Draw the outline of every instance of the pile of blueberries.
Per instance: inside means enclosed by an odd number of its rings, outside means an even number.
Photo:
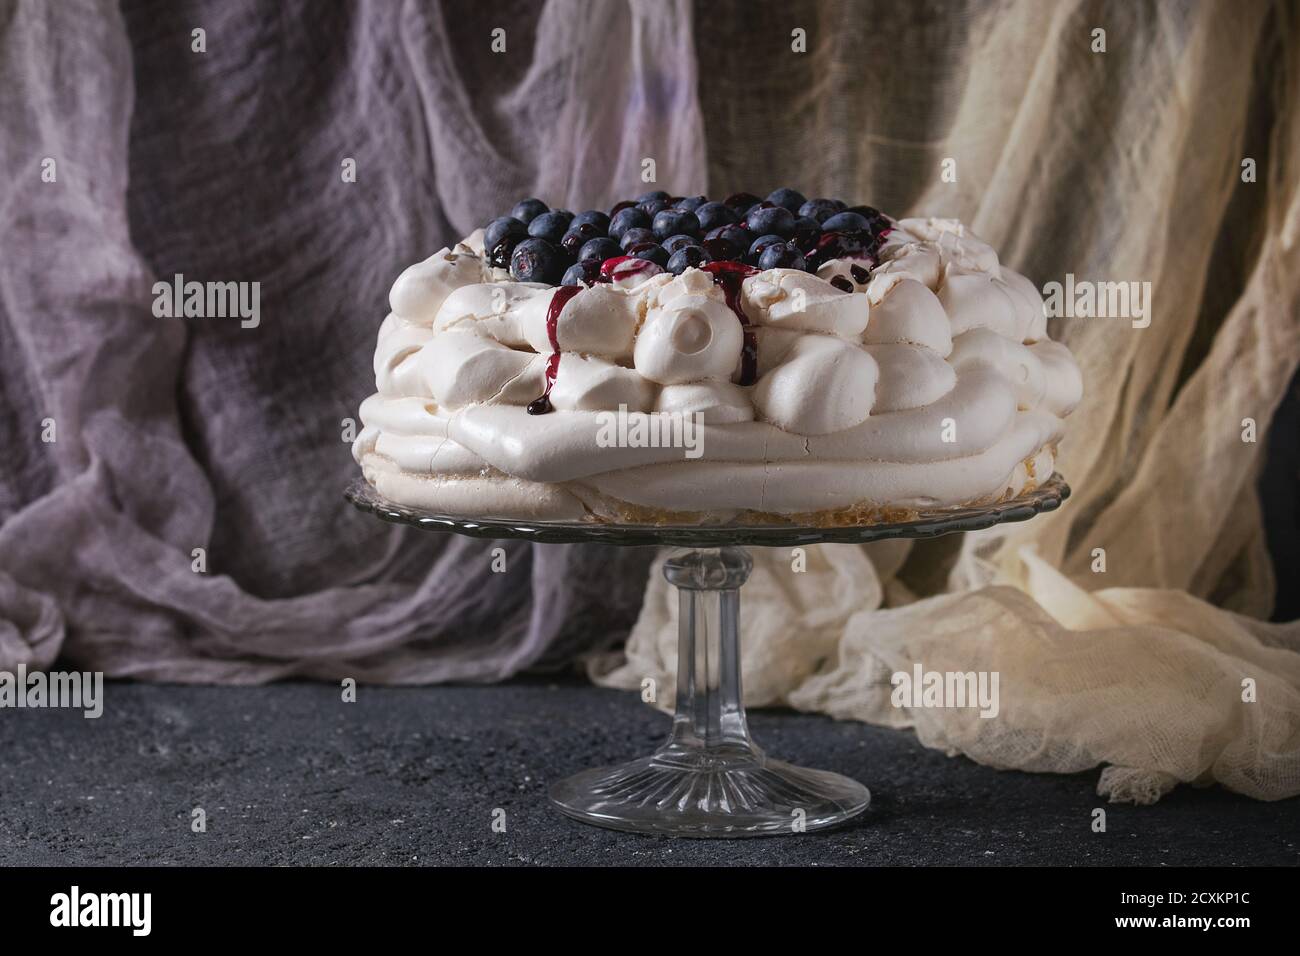
[[[518,202],[509,215],[493,219],[485,228],[484,249],[491,265],[508,269],[515,280],[558,285],[588,285],[598,280],[604,262],[626,256],[647,260],[675,275],[711,262],[734,261],[763,269],[782,268],[815,271],[823,262],[836,258],[873,259],[891,223],[872,206],[849,206],[836,199],[808,199],[793,189],[780,187],[763,200],[749,193],[737,193],[719,202],[703,196],[674,197],[660,190],[617,203],[608,213],[594,209],[575,214],[565,210],[552,210],[535,197]]]

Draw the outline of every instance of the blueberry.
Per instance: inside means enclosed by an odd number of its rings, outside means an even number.
[[[746,227],[755,235],[776,234],[787,240],[794,234],[795,215],[783,206],[759,206],[749,211],[745,221]]]
[[[843,211],[829,218],[822,223],[822,229],[827,232],[864,232],[870,230],[870,221],[860,213],[849,211]]]
[[[720,202],[707,202],[702,204],[694,211],[700,225],[701,231],[707,232],[722,226],[738,222],[741,217],[734,209]]]
[[[694,211],[707,202],[707,197],[701,195],[692,197],[685,197],[678,200],[673,204],[673,208],[685,211]]]
[[[700,240],[692,235],[678,234],[670,237],[662,241],[662,245],[669,254],[674,254],[681,249],[690,246],[700,247]]]
[[[780,235],[768,234],[759,237],[751,244],[748,250],[747,258],[756,262],[763,251],[771,245],[785,241]]]
[[[760,198],[750,193],[740,192],[727,197],[723,202],[740,216],[746,215],[751,208],[760,202]]]
[[[892,224],[886,216],[870,206],[851,207],[848,211],[855,212],[867,219],[870,224],[870,230],[876,234],[882,233],[886,230],[892,228]]]
[[[779,242],[767,246],[762,252],[758,259],[757,266],[763,270],[780,268],[806,270],[806,261],[799,249],[791,243]]]
[[[671,203],[666,199],[660,199],[656,198],[638,203],[638,208],[642,209],[652,218],[661,211],[669,208]]]
[[[814,218],[820,224],[845,208],[843,203],[837,200],[821,198],[806,201],[797,210],[798,216]]]
[[[652,221],[651,216],[638,206],[622,208],[612,218],[608,231],[612,238],[621,240],[624,233],[630,228],[649,228]]]
[[[510,214],[514,218],[528,225],[536,217],[548,211],[546,204],[535,198],[530,198],[521,201],[515,205]]]
[[[636,227],[627,230],[619,240],[621,246],[625,251],[634,245],[649,242],[655,242],[655,238],[653,233],[650,229],[641,227]]]
[[[662,240],[680,234],[692,235],[698,233],[700,228],[700,223],[694,212],[665,209],[656,214],[653,220],[652,231],[657,239]]]
[[[700,246],[685,246],[672,254],[669,258],[666,265],[667,271],[675,275],[681,275],[687,268],[700,266],[708,261],[707,253]]]
[[[870,259],[874,248],[870,235],[859,232],[825,232],[821,237],[814,248],[806,254],[809,271],[814,271],[821,265],[831,260],[847,258]]]
[[[484,245],[485,253],[491,265],[501,267],[508,266],[510,256],[516,244],[527,237],[527,228],[524,223],[512,217],[499,217],[488,224],[484,233]]]
[[[598,237],[590,240],[582,246],[577,255],[579,262],[587,260],[595,260],[600,263],[609,258],[614,258],[624,255],[623,250],[617,241],[606,237]]]
[[[822,227],[814,217],[801,216],[795,220],[793,236],[791,240],[801,249],[809,249],[816,243],[822,232]]]
[[[748,250],[753,241],[753,234],[740,224],[728,224],[717,228],[707,234],[703,247],[713,260],[738,259]]]
[[[602,236],[602,232],[593,224],[588,222],[571,225],[561,238],[560,245],[571,258],[582,258],[577,254],[581,248],[591,241]]]
[[[603,233],[607,233],[610,223],[610,216],[601,211],[592,209],[584,211],[575,216],[570,225],[570,227],[584,223],[588,223],[594,226]]]
[[[617,213],[626,208],[629,208],[637,205],[636,200],[622,200],[613,205],[609,212],[611,218],[617,215]]]
[[[869,221],[877,219],[883,218],[882,214],[876,208],[866,205],[856,205],[858,206],[847,207],[847,211],[859,214]]]
[[[666,265],[669,259],[669,255],[665,249],[656,242],[644,242],[632,246],[627,250],[627,254],[633,257],[650,261],[662,267]]]
[[[642,204],[653,201],[660,200],[667,202],[671,197],[669,193],[661,190],[657,190],[639,196],[636,201],[638,204]]]
[[[586,260],[574,264],[566,270],[559,284],[566,286],[583,285],[591,285],[598,279],[600,270],[600,263],[594,260]]]
[[[793,213],[797,213],[800,208],[807,200],[802,194],[793,189],[786,187],[781,187],[769,194],[766,200],[777,206],[783,207]]]
[[[555,285],[560,281],[565,271],[566,259],[556,246],[544,239],[534,237],[523,240],[515,248],[510,261],[510,270],[512,277],[518,281],[537,282]]]
[[[559,212],[546,212],[535,217],[528,225],[528,236],[545,239],[553,244],[559,244],[568,230],[570,220]]]

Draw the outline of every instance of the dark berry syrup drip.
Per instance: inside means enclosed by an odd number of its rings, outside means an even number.
[[[600,266],[599,275],[594,282],[605,284],[639,275],[647,272],[656,273],[662,270],[654,263],[646,259],[642,259],[632,255],[626,255],[605,260]]]
[[[554,410],[549,397],[555,382],[561,357],[561,352],[558,340],[558,319],[565,305],[582,290],[582,286],[560,286],[555,290],[548,308],[547,317],[547,336],[553,352],[548,360],[545,373],[545,389],[543,394],[529,404],[526,408],[527,413],[531,415],[546,414]]]
[[[737,261],[714,261],[699,267],[710,274],[715,284],[723,289],[725,302],[741,323],[743,335],[741,370],[739,384],[743,386],[753,385],[757,377],[757,342],[753,327],[741,308],[741,288],[745,278],[758,274],[758,269]]]
[[[876,263],[877,240],[870,232],[827,232],[822,234],[811,250],[806,253],[809,270],[814,272],[822,265],[834,259],[867,259],[873,267]]]

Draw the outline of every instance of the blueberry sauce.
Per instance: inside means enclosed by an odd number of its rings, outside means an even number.
[[[715,284],[722,288],[726,304],[737,317],[742,326],[743,338],[740,379],[738,383],[743,386],[752,385],[757,377],[757,340],[752,326],[740,304],[741,289],[744,279],[757,274],[759,270],[740,262],[732,261],[714,261],[701,266],[702,270],[710,274]]]
[[[869,260],[874,266],[877,246],[876,240],[870,233],[854,232],[825,232],[818,240],[815,245],[807,254],[806,259],[810,271],[815,272],[821,265],[833,259],[850,258]]]
[[[548,360],[545,372],[545,389],[543,394],[529,404],[525,410],[531,415],[539,415],[548,413],[554,410],[549,397],[556,379],[561,356],[558,340],[558,319],[565,305],[581,291],[582,286],[560,286],[555,290],[548,308],[547,317],[547,336],[553,352]]]
[[[607,259],[601,264],[599,277],[594,281],[601,283],[610,283],[646,273],[655,274],[661,270],[657,263],[647,259],[640,258],[634,255],[626,255],[618,257]]]

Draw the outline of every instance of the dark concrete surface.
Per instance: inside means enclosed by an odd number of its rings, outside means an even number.
[[[534,681],[495,687],[359,688],[357,703],[342,703],[338,688],[310,683],[243,689],[107,684],[103,718],[87,721],[76,711],[0,710],[0,865],[197,864],[395,865],[702,864],[1078,865],[1300,864],[1300,800],[1263,804],[1216,789],[1181,788],[1154,807],[1107,805],[1094,794],[1097,771],[1065,777],[1002,772],[926,750],[910,734],[786,712],[755,711],[750,722],[758,741],[774,756],[855,776],[873,789],[873,803],[861,823],[838,831],[745,841],[672,840],[621,834],[573,823],[548,807],[547,784],[579,769],[644,755],[662,740],[669,720],[630,695],[570,682]],[[1091,812],[1106,806],[1108,832],[1091,832]],[[207,811],[207,833],[190,831],[194,807]],[[506,833],[492,832],[493,809],[506,810]]]

